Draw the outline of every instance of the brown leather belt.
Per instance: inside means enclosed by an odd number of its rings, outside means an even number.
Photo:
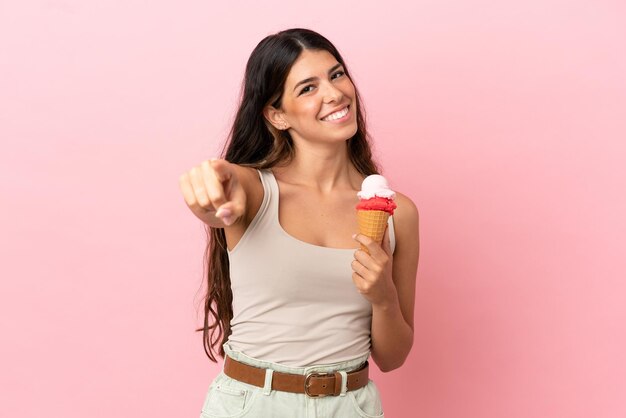
[[[272,379],[272,390],[306,394],[311,397],[337,396],[341,393],[342,377],[339,372],[312,372],[306,375],[293,374],[274,371]],[[228,356],[226,356],[224,367],[224,373],[228,376],[236,380],[259,387],[264,387],[266,369],[255,367],[235,360]],[[361,388],[368,384],[368,374],[369,366],[367,360],[358,370],[352,371],[347,373],[347,390],[349,391]]]

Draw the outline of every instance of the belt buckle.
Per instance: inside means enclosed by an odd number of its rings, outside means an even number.
[[[309,388],[311,385],[309,380],[313,377],[318,377],[327,376],[331,374],[327,372],[312,372],[308,374],[307,374],[305,378],[304,389],[305,394],[310,397],[314,398],[321,397],[319,398],[328,396],[328,394],[322,394],[316,395],[309,393]]]

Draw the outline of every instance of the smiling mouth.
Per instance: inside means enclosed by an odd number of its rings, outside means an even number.
[[[350,105],[349,105],[344,108],[329,115],[321,119],[323,121],[334,121],[340,119],[344,117],[349,113]]]

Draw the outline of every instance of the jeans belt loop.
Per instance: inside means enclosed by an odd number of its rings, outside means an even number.
[[[269,368],[265,370],[265,381],[263,390],[263,394],[267,396],[268,395],[270,395],[272,388],[272,386],[273,374],[274,370]]]
[[[346,396],[347,390],[347,372],[345,371],[339,371],[339,372],[341,375],[341,392],[339,396],[343,397]]]

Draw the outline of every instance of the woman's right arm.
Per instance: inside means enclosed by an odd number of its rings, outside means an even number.
[[[257,211],[263,196],[263,191],[258,174],[255,169],[230,163],[222,159],[211,159],[203,162],[179,177],[180,188],[186,203],[194,215],[210,227],[244,231],[252,220],[250,214]]]

